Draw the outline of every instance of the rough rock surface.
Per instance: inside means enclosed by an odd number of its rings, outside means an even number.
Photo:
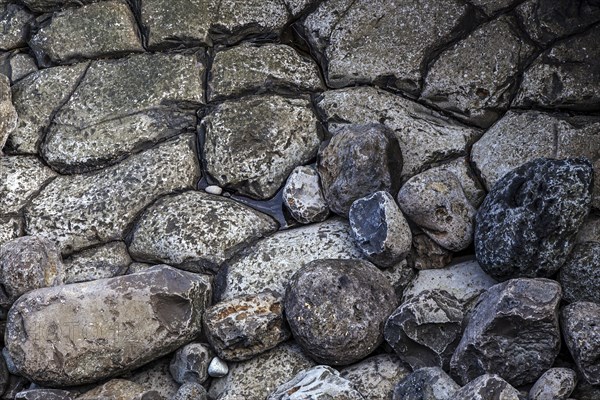
[[[96,400],[100,399],[123,400],[161,400],[164,398],[155,391],[148,391],[140,385],[130,381],[122,379],[113,379],[87,392],[82,395],[77,397],[78,400]]]
[[[512,386],[498,375],[485,374],[478,377],[467,384],[453,394],[448,400],[519,400],[521,399],[519,391]]]
[[[33,16],[22,6],[15,4],[8,4],[0,3],[0,50],[10,50],[25,46],[28,33],[28,23],[32,20]]]
[[[406,257],[410,251],[412,240],[412,233],[406,220],[392,196],[388,192],[380,191],[354,201],[349,212],[349,220],[352,230],[352,235],[358,246],[368,259],[379,267],[389,267],[395,265]]]
[[[574,389],[577,382],[577,376],[576,372],[568,368],[551,368],[540,377],[529,391],[529,400],[565,400],[570,396]]]
[[[201,316],[211,296],[211,286],[207,277],[178,270],[165,266],[157,266],[144,272],[109,279],[41,289],[23,295],[12,307],[8,317],[6,345],[16,367],[22,375],[38,383],[65,386],[92,382],[121,373],[139,366],[168,353],[196,337],[201,329]]]
[[[172,191],[194,187],[201,174],[194,148],[195,137],[184,135],[174,140],[166,142],[154,148],[133,156],[119,164],[89,175],[60,176],[47,185],[25,210],[27,234],[44,236],[56,241],[64,254],[99,243],[123,239],[124,232],[139,212],[153,200]],[[48,219],[49,213],[57,217]]]
[[[517,3],[521,0],[469,0],[470,3],[481,8],[486,15],[490,16],[495,14],[502,10],[509,8]]]
[[[574,245],[577,232],[589,212],[592,198],[592,183],[593,172],[591,164],[585,159],[567,159],[563,160],[537,159],[513,170],[498,181],[478,211],[476,217],[474,242],[477,259],[483,269],[499,281],[517,277],[550,277],[562,266]]]
[[[311,166],[299,166],[294,169],[288,178],[283,189],[283,200],[284,204],[291,214],[294,219],[303,224],[307,224],[315,222],[321,222],[329,216],[329,209],[323,195],[318,174],[315,168]]]
[[[89,4],[79,8],[71,8],[53,15],[50,21],[35,34],[28,43],[42,65],[51,62],[59,64],[71,62],[80,59],[122,55],[127,53],[144,51],[137,31],[137,27],[134,16],[125,2],[119,0],[115,1],[102,1]],[[108,25],[112,29],[105,29]]]
[[[125,273],[132,261],[127,250],[126,245],[122,242],[116,241],[81,251],[64,260],[65,280],[66,284],[95,280],[105,278],[111,278]]]
[[[600,243],[594,242],[578,243],[572,250],[563,266],[561,267],[559,275],[559,281],[563,290],[563,299],[568,302],[584,301],[600,303]]]
[[[402,379],[409,374],[409,371],[404,365],[395,355],[389,354],[382,354],[370,357],[356,364],[345,367],[340,370],[340,377],[344,378],[352,382],[357,390],[361,393],[365,400],[391,400],[394,387],[398,381]]]
[[[445,268],[452,261],[452,252],[442,247],[434,241],[426,234],[421,231],[413,232],[411,250],[407,257],[407,261],[410,266],[418,270]]]
[[[389,317],[385,324],[384,333],[385,340],[394,350],[401,360],[410,365],[413,370],[426,367],[439,367],[448,370],[452,355],[461,338],[463,331],[463,320],[465,319],[464,306],[459,300],[445,291],[436,290],[423,292],[400,305]]]
[[[1,245],[11,240],[23,235],[24,231],[24,222],[22,218],[18,216],[0,216],[0,245]]]
[[[0,157],[2,154],[2,150],[6,143],[10,134],[15,130],[17,122],[17,114],[12,101],[12,97],[10,83],[9,79],[5,75],[0,75]]]
[[[465,384],[483,374],[497,374],[515,386],[534,382],[548,369],[552,366],[560,348],[560,337],[558,315],[558,309],[561,296],[560,284],[550,280],[521,278],[512,280],[495,285],[482,295],[470,317],[463,336],[451,360],[451,367],[454,374]]]
[[[233,256],[236,252],[277,229],[277,223],[269,217],[244,205],[224,197],[212,195],[198,191],[190,191],[160,199],[145,210],[135,225],[129,250],[133,258],[137,260],[179,265],[183,268],[196,272],[206,268],[216,269],[223,262]]]
[[[460,389],[459,385],[439,367],[428,367],[417,369],[395,386],[393,394],[393,400],[449,400],[453,394]]]
[[[238,96],[249,93],[255,94],[264,91],[319,91],[324,89],[319,77],[318,68],[314,62],[301,56],[291,47],[286,45],[268,44],[259,46],[247,42],[238,46],[217,52],[214,59],[208,83],[208,99],[212,101],[227,97]]]
[[[432,239],[441,246],[452,251],[459,251],[465,249],[471,244],[473,233],[473,224],[476,211],[467,198],[456,175],[446,170],[430,169],[411,178],[402,186],[397,198],[400,209]]]
[[[207,171],[222,187],[235,190],[244,195],[259,199],[266,199],[272,197],[282,185],[295,167],[306,163],[315,156],[320,142],[320,135],[317,129],[317,120],[306,97],[296,98],[289,98],[276,95],[264,95],[260,96],[249,96],[242,99],[223,103],[214,108],[202,121],[205,133],[204,155],[206,159]]]
[[[201,385],[197,383],[191,382],[187,382],[180,386],[176,394],[171,400],[207,400],[207,393],[205,388]]]
[[[317,107],[325,117],[331,132],[348,123],[355,124],[382,123],[394,131],[401,147],[403,159],[403,178],[407,178],[421,171],[432,164],[457,157],[466,154],[466,149],[469,143],[479,136],[479,131],[461,124],[415,102],[379,89],[368,87],[359,87],[328,91],[317,98]]]
[[[483,201],[487,193],[483,185],[476,176],[469,163],[469,157],[461,157],[448,161],[430,169],[434,171],[445,170],[454,174],[459,180],[465,195],[474,208],[478,208]]]
[[[157,392],[166,399],[171,399],[177,392],[180,385],[174,380],[170,373],[169,369],[171,358],[172,357],[166,356],[145,365],[134,371],[131,376],[127,376],[129,380],[142,386],[149,391],[153,390]]]
[[[563,336],[568,348],[585,380],[593,385],[600,385],[600,324],[597,323],[600,319],[600,304],[589,302],[575,302],[563,308],[561,312],[561,325]]]
[[[267,400],[300,400],[305,399],[324,400],[333,399],[356,400],[364,400],[364,398],[351,382],[339,376],[339,372],[330,367],[322,365],[318,365],[310,369],[304,370],[299,373],[291,380],[281,385],[272,393],[268,396]]]
[[[220,358],[227,361],[244,361],[274,347],[290,338],[291,335],[283,315],[283,305],[279,294],[266,291],[258,294],[234,298],[216,304],[207,309],[204,315],[204,333],[212,347]]]
[[[343,216],[347,216],[352,203],[358,199],[378,191],[386,191],[395,196],[400,188],[402,167],[402,155],[398,141],[391,130],[382,124],[369,124],[367,125],[347,125],[334,132],[334,136],[319,149],[317,169],[320,177],[324,195],[326,201],[332,211]]]
[[[600,215],[596,214],[590,214],[585,220],[579,231],[576,239],[577,243],[581,243],[590,241],[595,242],[600,242]]]
[[[30,389],[17,393],[14,400],[75,400],[75,395],[68,391],[55,389]]]
[[[205,383],[208,378],[208,366],[213,357],[213,352],[211,348],[204,344],[200,343],[190,343],[179,348],[175,353],[170,363],[169,370],[174,380],[178,383],[183,384],[187,382],[193,382],[201,384]]]
[[[8,52],[0,55],[0,73],[8,77],[13,85],[26,76],[38,70],[38,68],[33,57],[26,53],[16,52]]]
[[[395,294],[392,287],[383,274],[377,270],[375,266],[364,260],[317,260],[308,264],[295,273],[290,281],[286,292],[284,305],[286,316],[295,339],[309,356],[321,363],[332,365],[346,365],[360,360],[372,352],[383,340],[383,324],[396,305]]]

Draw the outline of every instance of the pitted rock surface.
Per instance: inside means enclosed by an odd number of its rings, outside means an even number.
[[[398,381],[402,379],[409,374],[409,371],[403,363],[394,355],[386,353],[370,357],[358,363],[340,369],[340,376],[352,382],[357,390],[361,393],[365,400],[391,400],[394,387]]]
[[[15,130],[17,122],[17,113],[13,104],[9,78],[3,75],[0,75],[0,157],[2,154],[2,150],[9,137],[10,134]]]
[[[0,216],[0,246],[6,242],[16,238],[23,235],[24,229],[24,222],[22,218],[18,216],[6,216],[4,217]]]
[[[584,301],[600,303],[600,243],[596,242],[585,242],[583,243],[578,243],[573,249],[563,266],[561,267],[558,280],[562,287],[565,301],[570,302]]]
[[[561,311],[561,326],[563,335],[569,351],[573,357],[579,370],[587,382],[593,385],[600,385],[600,325],[597,323],[600,318],[600,305],[596,303],[583,302],[576,302],[564,307]]]
[[[132,372],[131,376],[127,375],[129,380],[142,386],[149,391],[155,391],[165,399],[172,399],[177,392],[180,385],[173,379],[169,370],[171,358],[168,355],[149,363]]]
[[[22,47],[26,45],[28,30],[28,25],[34,17],[23,7],[16,4],[4,4],[3,1],[0,5],[0,50],[10,50]]]
[[[82,395],[77,397],[77,399],[90,400],[105,399],[107,398],[115,400],[161,400],[165,399],[155,391],[147,391],[143,386],[127,380],[121,379],[114,379],[87,392]]]
[[[30,389],[32,390],[27,390],[17,393],[14,400],[75,400],[75,395],[68,391],[55,389]]]
[[[284,204],[291,214],[294,219],[301,223],[306,224],[314,222],[321,222],[329,216],[330,210],[324,198],[320,183],[320,179],[316,169],[312,166],[300,166],[295,168],[289,176],[283,189],[283,200]]]
[[[65,274],[65,283],[74,283],[114,277],[125,274],[132,261],[127,250],[126,244],[120,241],[116,241],[95,247],[86,249],[71,256],[64,260]]]

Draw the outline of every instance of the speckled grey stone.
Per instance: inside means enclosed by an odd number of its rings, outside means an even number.
[[[267,398],[267,400],[300,400],[305,399],[324,400],[333,399],[356,400],[364,400],[364,397],[356,389],[352,382],[340,377],[339,372],[329,366],[319,365],[309,369],[300,372],[291,380],[281,385],[272,393]]]
[[[207,400],[207,393],[205,388],[201,385],[197,383],[193,382],[187,382],[180,386],[176,394],[171,400]]]
[[[438,48],[448,42],[465,28],[464,18],[469,18],[466,5],[456,0],[444,0],[431,4],[425,1],[409,2],[400,0],[360,2],[344,0],[323,2],[302,24],[309,41],[319,53],[322,63],[327,66],[326,75],[329,86],[337,88],[362,83],[381,82],[390,86],[413,93],[418,91],[424,63],[433,49]]]
[[[93,2],[97,0],[22,0],[21,2],[34,12],[45,13],[59,10],[66,7],[75,6],[79,6]]]
[[[203,100],[203,53],[190,54],[148,54],[132,55],[122,59],[97,61],[92,63],[81,82],[68,101],[55,115],[40,152],[49,164],[63,173],[83,172],[112,164],[163,139],[186,131],[193,132],[196,124],[195,109]]]
[[[482,127],[489,127],[509,105],[512,96],[517,89],[517,74],[533,54],[535,48],[520,38],[514,17],[503,16],[481,26],[467,37],[443,52],[429,69],[421,98],[454,114],[457,118]]]
[[[394,387],[398,381],[407,376],[410,372],[396,356],[391,354],[382,354],[370,357],[358,363],[340,369],[340,376],[352,382],[357,390],[361,393],[365,400],[391,400]]]
[[[10,135],[15,130],[17,123],[17,113],[13,104],[10,82],[8,78],[4,75],[0,75],[0,157],[2,154],[2,150]]]
[[[589,302],[576,302],[564,307],[561,311],[561,326],[564,339],[570,352],[585,380],[593,385],[600,385],[600,324],[597,323],[600,319],[600,304]]]
[[[54,14],[50,20],[40,28],[30,40],[29,45],[36,56],[41,65],[51,62],[58,64],[68,63],[80,59],[122,55],[133,52],[140,52],[144,51],[137,31],[137,27],[134,16],[125,1],[116,0],[95,2],[78,8],[70,8]]]
[[[288,342],[244,362],[230,364],[230,371],[227,376],[213,380],[209,390],[209,395],[220,400],[264,399],[280,385],[290,380],[302,370],[313,367],[315,363],[304,355],[298,346],[292,342]]]
[[[577,382],[577,376],[576,372],[568,368],[551,368],[540,377],[529,391],[529,400],[565,400],[570,396],[574,389]]]
[[[24,234],[24,221],[22,217],[18,216],[0,216],[0,245],[1,245]]]
[[[562,287],[564,294],[564,300],[568,302],[584,301],[600,303],[600,243],[596,242],[584,242],[576,245],[569,255],[566,261],[560,270],[558,279]]]
[[[9,4],[5,6],[0,3],[0,50],[9,50],[21,47],[25,47],[27,38],[28,30],[27,24],[33,19],[33,15],[27,11],[24,7],[14,4]]]
[[[220,358],[227,361],[243,361],[251,358],[274,347],[290,338],[291,334],[283,315],[283,305],[279,294],[266,291],[258,294],[238,297],[220,302],[208,308],[204,315],[204,333],[212,347]]]
[[[38,192],[41,188],[55,177],[56,173],[46,166],[37,157],[23,156],[6,156],[0,158],[0,214],[18,213],[27,204],[28,200]]]
[[[439,367],[428,367],[418,369],[397,384],[394,389],[393,394],[393,400],[448,400],[456,391],[460,389],[459,385]]]
[[[172,377],[169,370],[169,365],[171,360],[171,356],[166,356],[145,365],[131,374],[127,379],[142,386],[146,390],[151,391],[155,391],[168,400],[173,398],[177,392],[180,386]]]
[[[301,56],[291,47],[286,45],[272,44],[257,45],[247,42],[234,47],[216,53],[214,59],[208,83],[208,99],[212,101],[222,98],[236,96],[249,93],[255,94],[260,92],[273,90],[286,92],[299,90],[306,91],[320,91],[324,88],[320,80],[317,65],[311,60]]]
[[[419,104],[402,97],[372,87],[359,87],[328,91],[317,98],[317,106],[324,116],[330,131],[334,131],[345,123],[359,124],[376,123],[382,122],[394,131],[398,139],[401,148],[404,163],[402,172],[404,180],[423,170],[435,163],[465,155],[468,144],[477,138],[481,134],[478,130],[461,124]]]
[[[600,214],[590,214],[584,221],[579,231],[576,239],[577,243],[581,243],[590,241],[595,242],[600,242]]]
[[[64,260],[65,278],[65,284],[74,283],[114,277],[125,273],[132,261],[127,250],[125,243],[120,241],[116,241],[87,249],[75,254]]]
[[[137,222],[129,248],[132,257],[137,260],[180,266],[191,271],[200,271],[204,268],[215,269],[241,249],[276,230],[278,225],[273,219],[251,208],[224,197],[212,195],[198,191],[190,191],[161,199],[147,208]]]
[[[294,169],[288,178],[283,189],[283,203],[290,212],[293,218],[299,222],[305,224],[324,221],[329,215],[329,209],[323,195],[318,174],[316,170],[313,166],[299,166]]]
[[[442,247],[434,241],[427,235],[423,232],[419,230],[417,233],[413,233],[411,250],[407,257],[407,261],[410,266],[418,270],[435,269],[445,268],[452,261],[452,252]]]
[[[470,3],[481,8],[486,15],[490,16],[517,4],[521,0],[469,0]]]
[[[17,400],[75,400],[75,394],[65,390],[51,389],[30,389],[32,390],[27,390],[17,393],[14,399]]]
[[[512,386],[498,375],[485,374],[478,377],[467,384],[453,394],[448,400],[519,400],[521,399],[519,391]]]
[[[443,170],[451,172],[458,178],[465,195],[474,208],[478,208],[483,201],[487,193],[484,186],[476,176],[469,163],[469,158],[465,157],[461,157],[445,162],[430,169],[434,171]]]
[[[416,274],[416,270],[409,265],[406,260],[402,260],[402,261],[390,267],[381,270],[382,273],[390,283],[394,289],[396,296],[396,304],[400,304],[400,301],[402,297],[404,290],[407,286],[414,278]]]
[[[140,211],[155,199],[172,191],[193,188],[201,175],[195,151],[195,137],[191,135],[184,135],[172,140],[161,144],[151,149],[131,157],[119,164],[93,174],[58,177],[45,187],[26,209],[25,214],[28,234],[45,236],[57,242],[64,254],[97,244],[115,240],[122,240],[126,230]],[[48,219],[49,213],[55,217]]]
[[[313,112],[308,97],[288,98],[276,95],[247,96],[240,100],[229,101],[216,106],[202,121],[206,136],[204,151],[208,172],[220,186],[237,191],[241,194],[259,199],[265,199],[273,197],[295,167],[307,163],[315,156],[320,142],[320,135],[317,129],[317,119]]]
[[[131,381],[122,379],[113,379],[77,397],[78,400],[96,400],[100,399],[123,400],[164,400],[164,398],[155,391],[148,391],[140,385]]]
[[[193,342],[185,345],[178,349],[173,356],[170,362],[169,369],[171,375],[176,382],[180,384],[191,382],[202,384],[206,382],[208,378],[208,366],[213,357],[213,350],[205,344]]]
[[[35,290],[24,295],[12,306],[8,317],[6,345],[15,365],[22,375],[41,384],[61,386],[74,385],[93,382],[122,373],[165,355],[193,339],[201,331],[201,315],[211,296],[211,285],[208,277],[179,270],[166,266],[157,266],[144,272],[108,279]]]
[[[10,80],[13,85],[26,76],[38,70],[38,68],[33,57],[27,53],[19,52],[13,52],[11,53],[6,53],[0,56],[0,74],[6,75]]]
[[[470,317],[463,336],[451,360],[451,368],[453,373],[464,385],[482,374],[497,374],[510,383],[517,386],[535,382],[544,372],[552,366],[560,348],[560,337],[558,315],[558,310],[561,297],[561,288],[557,282],[541,278],[536,279],[522,278],[511,280],[495,285],[482,294]]]

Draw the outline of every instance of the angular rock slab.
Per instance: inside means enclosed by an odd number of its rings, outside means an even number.
[[[463,336],[451,360],[451,367],[454,374],[465,384],[484,374],[497,374],[513,385],[518,386],[534,382],[548,369],[552,366],[560,348],[560,337],[558,315],[558,309],[562,290],[557,282],[546,279],[533,279],[523,278],[512,280],[495,285],[481,296],[471,315]]]
[[[4,51],[26,46],[26,42],[28,33],[28,24],[33,18],[32,14],[28,12],[25,8],[15,4],[8,4],[0,3],[0,50],[4,50]]]
[[[330,211],[323,195],[318,174],[316,168],[309,166],[299,166],[294,169],[288,178],[283,189],[283,203],[290,212],[293,218],[299,222],[305,224],[316,222],[321,222],[328,217]]]
[[[195,151],[195,137],[191,135],[184,135],[172,140],[161,144],[154,148],[133,156],[119,164],[92,174],[72,176],[60,176],[44,188],[25,210],[26,228],[27,234],[44,236],[56,241],[64,254],[100,243],[117,240],[122,240],[126,230],[140,211],[156,198],[176,190],[193,189],[201,175]]]
[[[259,93],[263,91],[277,90],[286,91],[320,91],[324,88],[320,80],[317,65],[311,60],[303,57],[292,48],[286,45],[268,44],[259,46],[246,42],[232,48],[217,52],[214,58],[208,82],[208,100],[212,101],[222,98],[242,95],[246,93]]]
[[[129,247],[132,257],[139,261],[147,261],[177,265],[194,272],[200,271],[204,268],[215,269],[241,249],[276,230],[278,224],[269,217],[251,208],[229,199],[197,191],[191,191],[160,199],[144,211],[133,231],[133,238]]]
[[[498,375],[488,374],[480,376],[458,390],[448,399],[451,400],[520,400],[521,398],[519,391],[512,386]]]
[[[118,241],[112,242],[92,248],[86,249],[68,258],[64,261],[65,273],[65,284],[74,283],[114,277],[125,273],[132,262],[124,242]]]
[[[396,298],[394,290],[383,274],[372,264],[363,260],[314,260],[296,272],[290,281],[285,294],[284,306],[287,319],[294,337],[306,354],[321,363],[332,365],[347,365],[360,360],[370,354],[383,340],[383,324],[396,305]]]
[[[460,389],[459,385],[439,367],[427,367],[418,369],[401,381],[395,386],[393,394],[393,400],[449,400],[453,394]]]
[[[318,122],[307,97],[295,98],[287,98],[276,95],[247,96],[240,100],[228,101],[217,106],[201,121],[205,131],[204,155],[207,165],[207,171],[217,182],[219,186],[235,190],[241,194],[258,199],[265,199],[273,197],[295,167],[306,163],[315,156],[320,142],[320,135],[317,129]]]
[[[596,242],[584,242],[576,245],[571,252],[565,263],[561,268],[559,274],[559,281],[563,290],[563,299],[568,302],[586,301],[591,302],[600,303],[600,243]]]
[[[467,37],[442,53],[429,69],[421,97],[428,102],[450,112],[460,119],[481,127],[489,127],[509,105],[513,94],[517,89],[517,77],[520,70],[534,53],[535,48],[521,39],[514,17],[503,16],[481,26]]]
[[[38,32],[30,39],[29,44],[41,65],[50,63],[63,64],[82,59],[124,55],[131,52],[144,52],[137,28],[135,18],[127,4],[121,1],[101,1],[76,8],[71,8],[54,14],[49,22],[40,28]]]
[[[21,297],[12,307],[8,317],[6,343],[10,355],[16,367],[22,375],[40,384],[66,386],[93,382],[131,370],[172,351],[196,337],[201,329],[202,314],[211,297],[211,287],[209,278],[164,266],[158,266],[143,272],[109,279],[36,290]]]
[[[328,124],[330,131],[334,131],[344,124],[348,123],[355,124],[382,123],[394,131],[401,147],[403,159],[403,180],[425,169],[432,164],[457,157],[466,154],[467,146],[481,134],[478,130],[461,124],[417,103],[396,95],[372,87],[358,87],[325,92],[317,98],[317,106]]]
[[[324,400],[333,399],[356,400],[364,400],[364,398],[351,382],[341,377],[339,372],[328,366],[319,365],[310,369],[301,371],[291,380],[281,385],[272,393],[267,398],[267,400],[298,400],[305,399]]]
[[[589,302],[577,302],[564,307],[561,312],[561,326],[563,335],[568,348],[576,363],[579,370],[587,382],[593,385],[600,385],[600,304]]]
[[[576,372],[568,368],[551,368],[540,377],[529,391],[529,400],[566,400],[571,394],[575,388],[577,381],[577,376]]]
[[[393,87],[416,94],[419,89],[423,66],[433,50],[446,44],[465,29],[465,22],[469,16],[467,6],[459,1],[445,0],[437,2],[433,5],[423,1],[409,2],[398,0],[357,1],[338,0],[323,3],[303,21],[303,28],[310,43],[319,51],[322,64],[325,68],[328,85],[335,88],[363,83],[384,82]]]
[[[348,380],[352,382],[357,390],[361,393],[365,400],[391,400],[394,387],[398,381],[409,375],[409,371],[399,359],[395,355],[389,354],[382,354],[370,357],[356,364],[344,368],[340,370],[340,377]]]
[[[496,279],[503,280],[519,277],[550,277],[562,266],[574,245],[577,232],[589,212],[592,198],[593,169],[588,160],[583,158],[558,160],[540,158],[522,165],[507,174],[498,181],[486,198],[476,215],[474,243],[477,260],[483,269]]]
[[[2,150],[6,143],[10,134],[15,130],[18,118],[17,113],[13,104],[10,82],[6,76],[0,74],[0,155],[2,154]]]
[[[77,173],[96,169],[116,162],[159,141],[185,131],[194,132],[196,124],[195,110],[203,101],[203,53],[193,54],[158,54],[133,55],[122,59],[96,61],[91,64],[81,82],[66,103],[55,115],[41,149],[42,155],[51,166],[64,173]]]
[[[38,68],[33,57],[27,53],[15,52],[11,52],[9,53],[5,53],[0,56],[0,74],[6,75],[10,80],[13,85],[26,76],[38,70]]]

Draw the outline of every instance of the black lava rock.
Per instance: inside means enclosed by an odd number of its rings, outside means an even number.
[[[600,304],[589,302],[577,302],[564,307],[561,313],[561,325],[564,338],[568,348],[584,378],[592,385],[600,385]]]
[[[487,196],[476,216],[475,236],[474,240],[477,259],[483,269],[490,275],[499,280],[521,277],[549,277],[558,271],[563,264],[574,245],[577,232],[590,210],[592,198],[593,169],[589,160],[580,158],[559,160],[540,158],[522,165],[501,178]]]
[[[584,301],[588,301],[600,303],[600,243],[594,242],[587,242],[577,244],[567,259],[560,271],[559,279],[564,293],[564,299],[569,302]]]

